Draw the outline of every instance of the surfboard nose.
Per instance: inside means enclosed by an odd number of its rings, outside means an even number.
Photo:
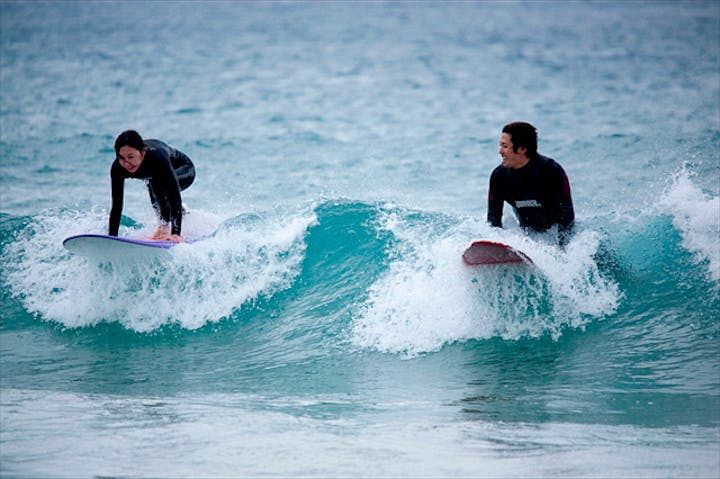
[[[479,240],[473,242],[465,251],[462,256],[465,264],[473,266],[502,264],[519,263],[526,262],[524,263],[533,264],[528,256],[508,245],[502,243],[486,240]]]

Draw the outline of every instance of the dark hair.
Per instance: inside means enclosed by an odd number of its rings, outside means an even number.
[[[124,146],[129,146],[138,150],[141,151],[145,148],[145,143],[141,136],[137,131],[133,130],[126,130],[119,135],[116,140],[114,146],[116,155],[119,155],[119,150]]]
[[[513,151],[516,153],[519,147],[524,147],[527,149],[526,156],[531,157],[537,154],[537,132],[534,126],[525,122],[513,122],[504,126],[502,132],[510,135],[513,145]]]

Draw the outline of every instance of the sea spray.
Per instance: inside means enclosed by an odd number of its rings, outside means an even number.
[[[671,182],[658,203],[659,210],[671,215],[673,225],[680,231],[682,238],[682,246],[693,254],[696,262],[707,264],[707,273],[709,278],[716,282],[720,281],[720,246],[718,242],[720,235],[720,195],[703,192],[692,180],[693,172],[686,164],[672,178]]]
[[[239,217],[220,225],[217,231],[203,240],[192,244],[178,244],[169,254],[147,259],[128,258],[96,261],[71,254],[62,248],[61,243],[68,231],[96,231],[102,220],[101,215],[66,212],[59,215],[38,216],[4,251],[9,280],[15,296],[23,301],[27,309],[45,320],[57,321],[67,327],[89,326],[104,321],[121,323],[127,328],[142,332],[151,331],[168,324],[176,323],[187,329],[195,329],[229,316],[236,308],[263,295],[269,295],[290,285],[303,258],[305,229],[315,219],[311,213],[290,218],[264,217]],[[213,223],[200,220],[196,224]]]
[[[622,295],[617,284],[603,275],[593,259],[599,244],[598,235],[590,231],[578,233],[564,251],[553,245],[524,237],[517,229],[504,232],[484,225],[474,231],[496,240],[501,239],[528,254],[536,264],[532,265],[469,267],[461,262],[461,254],[473,237],[468,234],[469,227],[478,228],[477,220],[468,220],[468,224],[459,223],[438,234],[438,224],[396,211],[388,212],[377,227],[390,230],[399,242],[396,250],[389,253],[394,259],[387,270],[370,289],[367,301],[358,309],[353,326],[353,341],[359,346],[411,356],[439,350],[444,344],[471,339],[486,339],[496,336],[511,339],[549,335],[557,339],[566,327],[580,328],[595,319],[601,319],[614,312]]]

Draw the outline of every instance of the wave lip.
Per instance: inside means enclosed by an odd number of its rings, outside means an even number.
[[[671,215],[673,225],[680,231],[682,238],[682,246],[693,254],[697,263],[707,263],[707,275],[715,282],[720,281],[720,247],[717,242],[720,237],[720,196],[707,194],[691,181],[691,171],[685,166],[675,174],[670,185],[664,193],[658,205],[661,210]]]

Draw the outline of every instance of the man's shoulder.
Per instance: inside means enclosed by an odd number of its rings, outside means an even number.
[[[537,159],[540,166],[543,171],[547,172],[564,174],[564,170],[560,164],[552,158],[542,155],[538,154]]]

